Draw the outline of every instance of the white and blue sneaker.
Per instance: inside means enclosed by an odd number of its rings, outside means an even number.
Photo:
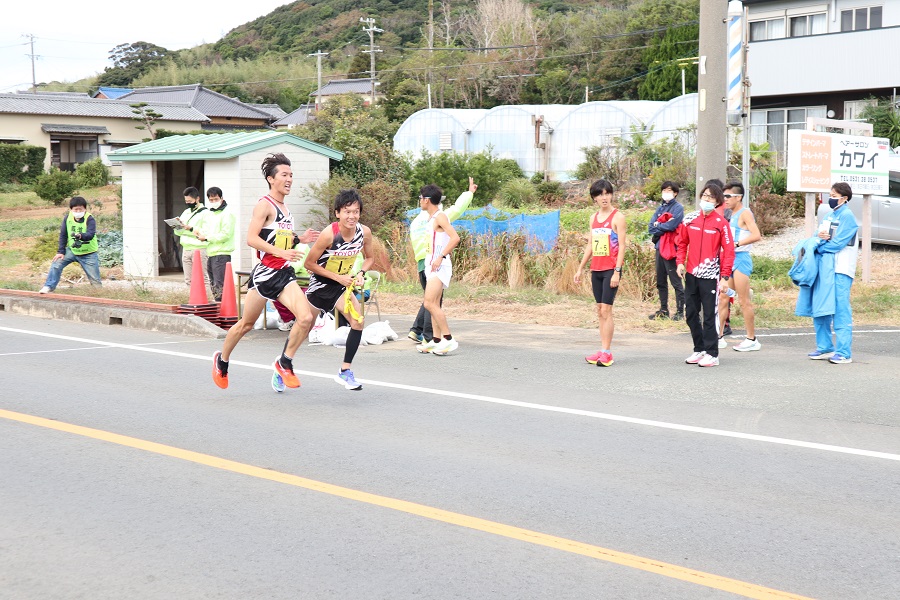
[[[272,387],[275,392],[281,393],[285,391],[286,387],[281,376],[277,372],[273,372],[271,382]]]
[[[344,385],[347,390],[361,390],[363,385],[356,380],[352,371],[348,369],[340,372],[335,378],[336,382]]]
[[[831,358],[834,353],[831,351],[827,351],[823,352],[818,349],[808,354],[808,357],[813,360],[825,360]]]
[[[843,356],[842,354],[835,352],[828,361],[832,364],[845,364],[852,363],[852,358]]]

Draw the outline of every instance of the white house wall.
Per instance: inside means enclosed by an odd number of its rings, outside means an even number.
[[[285,200],[294,217],[295,230],[302,232],[312,224],[313,219],[310,213],[314,210],[321,210],[321,206],[310,196],[309,188],[310,184],[319,184],[329,181],[329,158],[291,144],[278,144],[259,151],[247,153],[240,156],[238,166],[240,209],[236,212],[238,223],[238,248],[232,260],[236,263],[235,270],[249,270],[255,263],[255,251],[246,244],[246,236],[253,209],[259,199],[269,193],[268,185],[261,172],[261,164],[267,155],[273,153],[283,153],[292,161],[293,183],[291,194]],[[217,183],[210,174],[211,161],[207,161],[206,180],[209,185],[219,185],[225,194],[225,188]],[[226,200],[231,201],[226,195]]]
[[[157,240],[158,236],[156,208],[157,185],[156,181],[155,164],[150,162],[134,162],[123,164],[122,215],[124,272],[126,276],[139,279],[158,276],[158,249]]]

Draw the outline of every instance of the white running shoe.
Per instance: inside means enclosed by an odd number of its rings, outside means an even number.
[[[706,351],[698,351],[700,352],[695,352],[684,360],[688,364],[698,364],[703,357],[707,356]]]
[[[280,331],[290,331],[292,328],[296,320],[292,320],[287,322],[283,322],[277,326]]]
[[[746,338],[739,344],[734,346],[733,350],[741,352],[757,351],[761,349],[761,343],[757,340],[751,340]]]
[[[416,350],[420,353],[431,353],[433,349],[438,345],[430,339],[429,339],[424,342],[416,346]]]
[[[701,367],[711,367],[719,365],[719,361],[718,357],[716,357],[706,354],[700,360],[697,364]]]
[[[49,287],[45,285],[39,290],[39,294],[47,294],[51,292],[52,291]]]
[[[431,353],[434,355],[444,356],[457,349],[459,345],[455,339],[448,340],[443,338],[433,349],[432,347]]]
[[[727,341],[726,341],[724,336],[720,336],[718,339],[718,348],[721,349],[727,348]]]

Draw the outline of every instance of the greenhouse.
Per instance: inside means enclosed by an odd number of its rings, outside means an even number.
[[[600,101],[574,105],[508,105],[489,109],[426,109],[413,114],[401,126],[394,138],[394,149],[417,158],[424,152],[433,153],[444,151],[475,153],[490,151],[496,157],[514,159],[529,178],[536,173],[545,173],[553,180],[567,180],[584,158],[583,147],[609,145],[614,140],[635,132],[651,131],[653,140],[667,138],[680,129],[694,125],[697,120],[697,94],[690,94],[665,102],[643,101]]]

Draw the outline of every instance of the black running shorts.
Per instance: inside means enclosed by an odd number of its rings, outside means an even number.
[[[592,288],[596,303],[601,304],[613,305],[615,297],[619,287],[614,288],[609,285],[614,272],[613,268],[601,271],[591,271],[591,278]]]
[[[255,289],[264,298],[268,300],[276,300],[278,297],[287,286],[294,283],[297,279],[294,269],[288,265],[280,269],[274,269],[264,266],[261,262],[253,269],[248,285],[248,289]]]
[[[312,292],[307,291],[307,299],[312,306],[322,311],[329,312],[333,310],[346,290],[345,286],[326,284]]]

